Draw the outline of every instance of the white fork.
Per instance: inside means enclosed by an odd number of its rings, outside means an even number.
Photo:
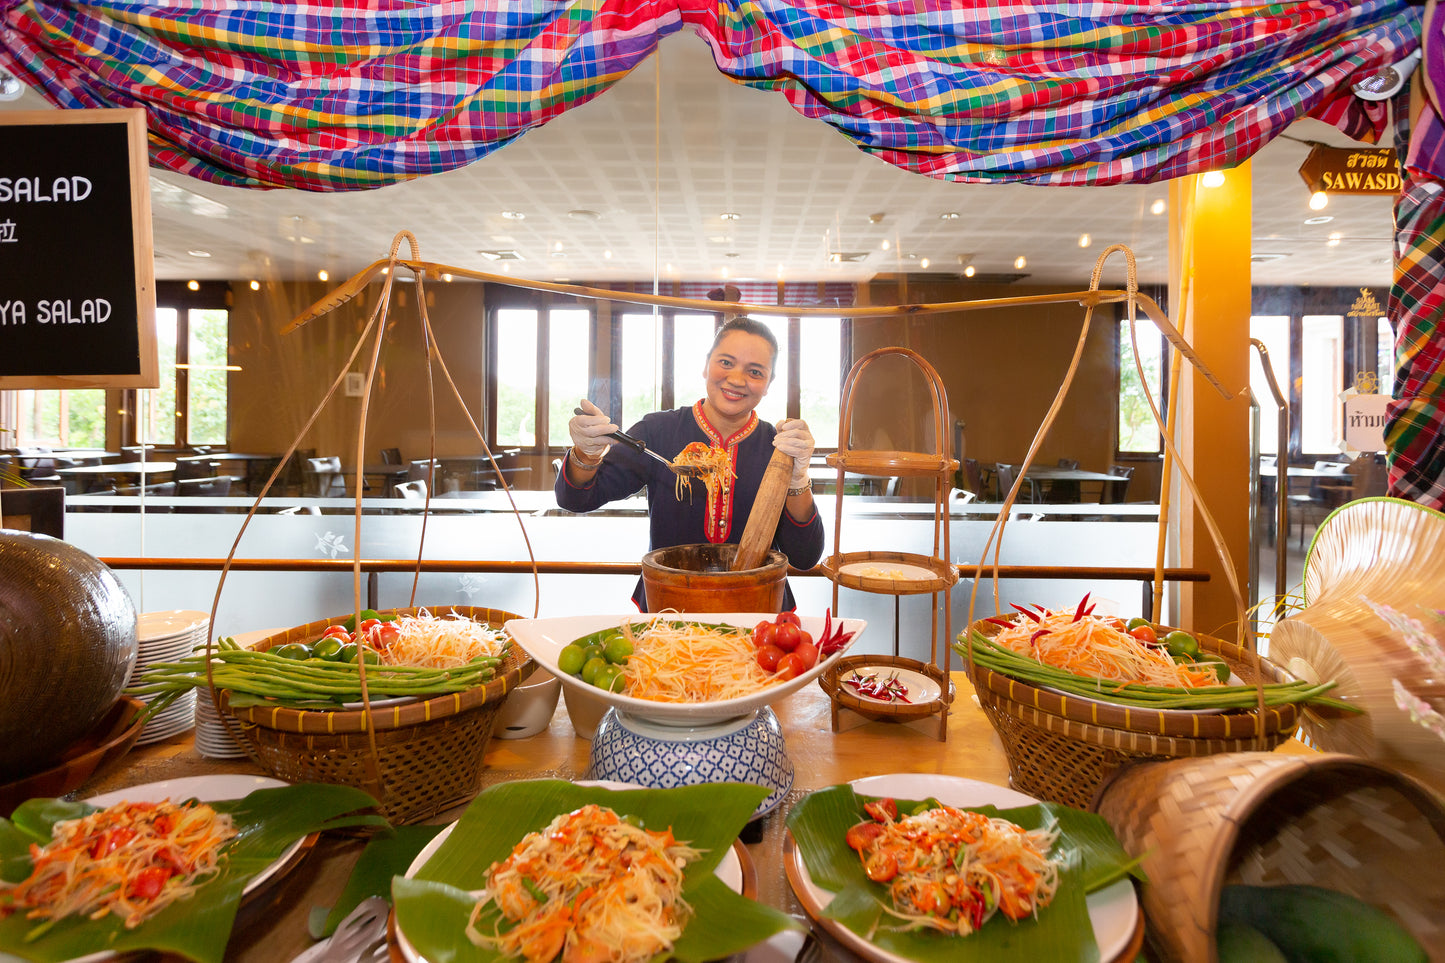
[[[370,897],[361,902],[338,925],[331,937],[310,947],[295,958],[292,963],[352,963],[371,958],[379,942],[385,950],[385,936],[389,905],[382,897]]]

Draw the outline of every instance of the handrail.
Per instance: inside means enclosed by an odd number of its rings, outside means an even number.
[[[350,574],[358,567],[368,575],[368,607],[376,608],[376,574],[402,572],[445,573],[524,573],[579,575],[589,574],[641,575],[641,562],[597,562],[508,560],[368,559],[308,559],[234,558],[229,563],[229,571],[337,572]],[[998,565],[997,574],[1000,579],[1089,579],[1144,582],[1146,612],[1150,607],[1155,567],[1143,567]],[[100,557],[100,561],[115,570],[219,571],[228,564],[223,557]],[[1195,568],[1165,568],[1162,575],[1166,581],[1204,582],[1210,579],[1208,570]],[[994,575],[994,566],[956,565],[961,580]],[[790,567],[790,577],[828,577],[820,566],[802,570]]]

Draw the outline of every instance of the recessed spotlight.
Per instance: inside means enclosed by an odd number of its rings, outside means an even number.
[[[945,220],[955,220],[959,219],[961,215],[957,212],[944,212],[939,215],[940,219]]]
[[[509,210],[503,210],[500,215],[505,219],[520,221],[525,219],[526,215],[522,212]]]
[[[1155,199],[1151,205],[1150,210],[1151,214],[1156,216],[1161,215],[1166,211],[1166,203],[1164,199]]]
[[[720,219],[728,221],[735,221],[740,220],[740,214],[735,212],[725,212],[719,215]]]
[[[563,250],[564,244],[560,241],[554,242],[553,251],[559,251]]]
[[[1084,233],[1079,236],[1077,243],[1080,248],[1087,248],[1091,245],[1092,241],[1091,235],[1087,233]]]
[[[1308,204],[1309,208],[1316,211],[1322,210],[1328,205],[1329,197],[1327,193],[1323,191],[1316,191],[1311,194]]]
[[[1014,268],[1017,270],[1021,270],[1025,268],[1027,264],[1026,258],[1021,255],[1014,260]]]
[[[972,278],[976,272],[976,268],[971,264],[964,268],[963,274],[966,277]]]
[[[451,283],[453,280],[453,275],[450,273],[443,273],[440,278],[446,283]]]
[[[209,258],[213,255],[209,251],[198,249],[193,249],[188,251],[188,254],[193,257],[200,258]]]
[[[565,251],[555,250],[550,253],[550,257],[554,259],[565,259],[567,255]]]
[[[198,291],[200,286],[198,281],[194,280],[190,280],[187,284],[187,288],[192,291]]]
[[[249,286],[252,291],[259,291],[260,287],[260,282],[256,280],[252,280],[249,282]]]
[[[325,269],[318,271],[317,277],[320,281],[325,282],[329,280],[329,274]]]
[[[612,250],[608,249],[603,251],[603,255],[602,255],[605,260],[609,260],[613,257]]]
[[[923,258],[920,262],[920,268],[924,269],[926,270],[930,265],[930,260],[927,258]]]
[[[1343,236],[1341,232],[1333,232],[1328,235],[1327,245],[1332,247],[1340,245]]]
[[[1331,215],[1319,215],[1307,218],[1302,222],[1306,225],[1320,225],[1331,222],[1335,217]]]
[[[1216,188],[1222,186],[1225,182],[1225,176],[1223,172],[1218,170],[1212,170],[1204,173],[1201,178],[1201,185],[1207,188]]]
[[[883,239],[881,243],[881,250],[888,251],[891,247],[891,243],[889,239]]]

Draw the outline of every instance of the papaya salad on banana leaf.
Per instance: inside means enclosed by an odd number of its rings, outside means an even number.
[[[1337,685],[1333,682],[1313,683],[1297,680],[1249,686],[1234,675],[1225,659],[1203,647],[1195,635],[1138,618],[1126,620],[1110,615],[1096,614],[1087,594],[1077,607],[1053,610],[1015,605],[1014,615],[985,618],[960,634],[953,647],[962,657],[993,671],[1030,684],[1100,700],[1159,709],[1220,710],[1256,708],[1262,695],[1265,706],[1305,703],[1357,712],[1348,704],[1324,695]]]

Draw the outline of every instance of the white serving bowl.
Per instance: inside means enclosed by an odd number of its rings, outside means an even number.
[[[493,734],[496,739],[518,739],[536,735],[547,728],[554,714],[561,691],[561,684],[557,678],[534,663],[534,668],[522,681],[520,685],[509,693],[498,714]]]
[[[741,717],[789,695],[816,679],[828,664],[842,656],[857,641],[867,622],[854,619],[833,620],[835,625],[841,620],[844,630],[854,633],[845,647],[793,679],[739,698],[697,703],[666,703],[639,699],[593,687],[579,678],[560,672],[556,659],[563,648],[576,639],[623,624],[649,620],[653,615],[631,614],[573,616],[537,619],[512,619],[504,625],[509,635],[543,668],[560,678],[576,728],[577,716],[573,713],[574,691],[634,716],[666,725],[695,726]],[[776,619],[776,613],[686,613],[666,618],[752,628],[762,621]],[[817,640],[822,636],[823,617],[801,616],[801,626]]]

